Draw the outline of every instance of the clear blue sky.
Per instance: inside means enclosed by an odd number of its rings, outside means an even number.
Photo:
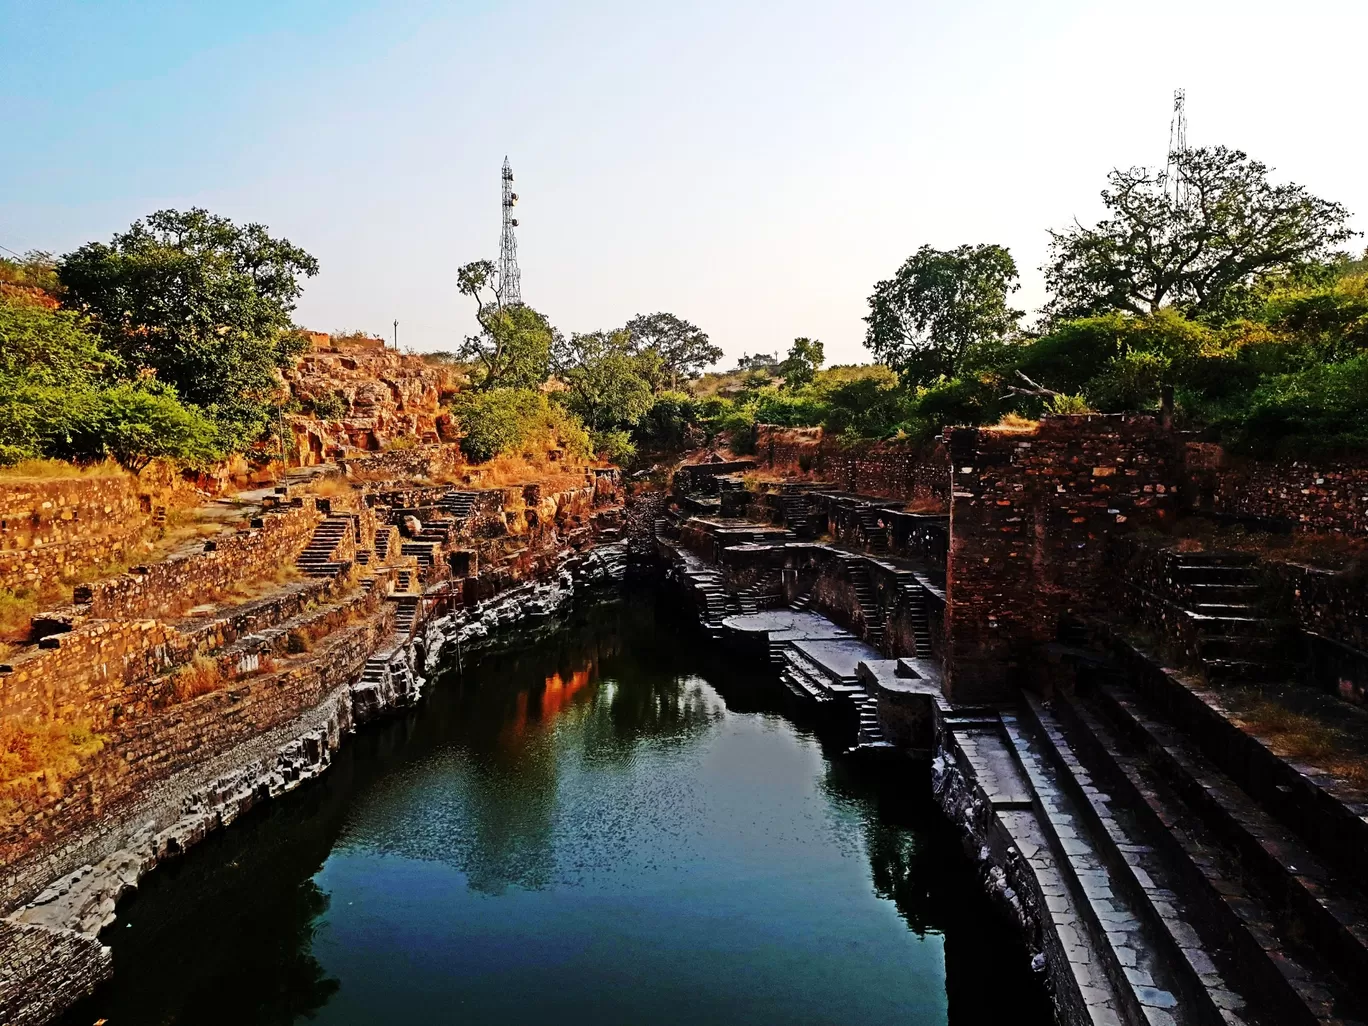
[[[152,209],[200,205],[240,220],[259,221],[317,255],[323,270],[309,283],[297,317],[311,328],[384,330],[398,317],[401,345],[447,348],[474,325],[468,304],[453,291],[457,264],[498,254],[498,168],[507,152],[517,173],[524,297],[566,331],[614,327],[640,311],[670,310],[699,323],[733,356],[782,349],[797,334],[820,337],[834,361],[864,360],[862,315],[871,286],[920,245],[997,242],[1010,247],[1023,271],[1022,306],[1038,306],[1047,228],[1099,214],[1098,191],[1112,165],[1163,162],[1173,88],[1187,88],[1191,143],[1235,145],[1356,214],[1355,227],[1368,228],[1368,138],[1362,120],[1368,5],[1361,0],[1191,0],[1128,4],[1090,0],[1023,0],[787,2],[368,3],[355,0],[241,0],[187,4],[0,0],[0,246],[61,251],[111,234]]]

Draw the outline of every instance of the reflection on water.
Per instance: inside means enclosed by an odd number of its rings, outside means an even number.
[[[553,1015],[562,1023],[841,1023],[877,1019],[920,1023],[1047,1022],[1041,997],[983,901],[915,779],[877,782],[825,756],[817,739],[767,707],[772,681],[761,673],[711,663],[690,635],[674,635],[647,600],[595,607],[568,630],[485,661],[435,685],[421,710],[356,736],[326,778],[255,813],[180,862],[154,874],[112,931],[116,980],[67,1021],[123,1023],[403,1023],[521,1021]]]

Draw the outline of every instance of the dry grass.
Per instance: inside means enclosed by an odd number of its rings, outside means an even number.
[[[101,750],[105,740],[104,736],[92,732],[88,723],[31,723],[10,719],[0,721],[0,783],[28,777],[42,776],[53,782],[76,772],[83,761]]]
[[[339,475],[328,475],[315,478],[307,487],[307,492],[317,497],[331,498],[351,494],[355,489],[353,483],[346,478]]]
[[[172,676],[172,685],[175,701],[182,702],[218,690],[224,682],[217,661],[203,655],[196,655],[192,660],[175,670]]]
[[[1037,420],[1023,417],[1015,413],[1009,413],[996,424],[984,429],[996,433],[1019,434],[1034,434],[1039,430],[1041,422]]]
[[[48,459],[37,459],[23,461],[14,465],[0,468],[0,479],[45,480],[80,478],[132,476],[115,462],[109,461],[83,467],[65,461]]]
[[[1232,704],[1233,718],[1238,725],[1267,742],[1274,752],[1281,757],[1303,761],[1360,787],[1368,786],[1368,755],[1362,752],[1349,734],[1313,715],[1293,710],[1267,695],[1252,693],[1247,695],[1235,695]]]

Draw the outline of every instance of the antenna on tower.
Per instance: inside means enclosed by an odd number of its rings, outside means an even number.
[[[517,261],[517,250],[514,230],[518,225],[518,220],[511,215],[518,198],[517,193],[513,191],[514,178],[507,155],[502,168],[502,227],[501,246],[498,267],[499,293],[499,305],[505,308],[522,305],[520,289],[520,272]]]
[[[1187,134],[1187,122],[1185,106],[1185,89],[1179,88],[1174,91],[1173,110],[1165,174],[1166,189],[1172,197],[1175,206],[1182,207],[1188,203],[1188,187],[1180,159],[1188,153]]]

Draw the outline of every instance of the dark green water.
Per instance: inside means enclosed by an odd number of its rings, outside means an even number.
[[[564,631],[435,683],[421,709],[353,737],[326,778],[261,809],[147,879],[106,936],[115,953],[115,980],[69,1015],[68,1023],[151,1024],[414,1024],[554,1021],[559,1024],[1047,1023],[1047,1008],[1016,947],[986,906],[916,778],[863,774],[829,756],[813,734],[768,706],[777,698],[766,675],[725,665],[692,633],[673,633],[649,596],[580,611]]]

